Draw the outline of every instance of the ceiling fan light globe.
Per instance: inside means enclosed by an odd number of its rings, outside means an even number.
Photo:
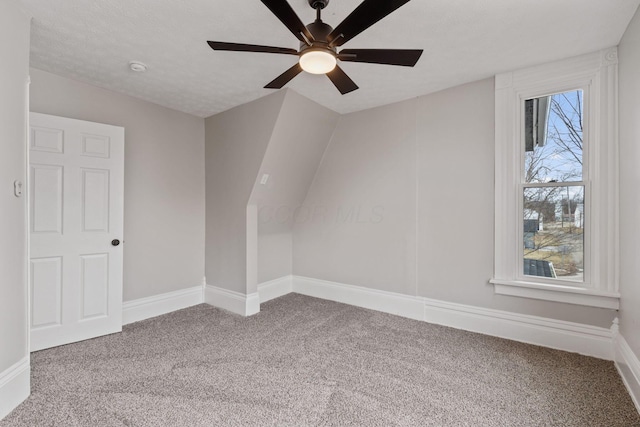
[[[327,51],[321,50],[312,50],[302,54],[300,58],[299,63],[303,70],[312,74],[325,74],[331,71],[336,67],[337,61],[336,56]]]

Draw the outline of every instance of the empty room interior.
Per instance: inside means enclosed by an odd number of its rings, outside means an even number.
[[[640,21],[639,0],[363,0],[140,1],[0,0],[0,197],[0,426],[343,426],[640,426]]]

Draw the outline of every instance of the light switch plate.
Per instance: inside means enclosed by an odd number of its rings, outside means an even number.
[[[23,185],[22,181],[18,180],[17,180],[15,181],[14,182],[14,193],[16,197],[21,197],[23,193]]]

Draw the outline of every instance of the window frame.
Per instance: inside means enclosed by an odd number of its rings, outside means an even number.
[[[495,244],[494,275],[490,281],[494,286],[495,293],[530,298],[617,309],[619,305],[618,280],[618,182],[617,99],[617,50],[615,47],[590,54],[512,72],[496,75],[495,86],[496,131],[495,192]],[[522,266],[524,254],[523,241],[523,190],[532,186],[524,182],[524,100],[578,89],[583,90],[584,119],[583,138],[583,172],[582,181],[558,183],[558,186],[583,186],[585,202],[584,251],[584,280],[580,282],[524,275]]]
[[[582,86],[569,87],[558,92],[536,91],[532,92],[524,91],[519,93],[520,117],[518,124],[518,131],[520,135],[518,147],[520,162],[518,172],[519,182],[518,214],[521,221],[524,215],[524,200],[523,196],[525,188],[560,187],[584,187],[584,206],[585,218],[583,238],[583,282],[524,275],[522,267],[516,275],[516,281],[533,281],[546,284],[572,286],[587,285],[591,283],[591,256],[590,243],[591,207],[589,191],[591,187],[589,178],[591,130],[590,128],[591,116],[590,82],[585,81]],[[566,181],[550,183],[526,183],[524,177],[525,155],[524,142],[525,100],[558,94],[577,90],[583,90],[583,126],[582,177],[581,181]],[[518,227],[518,259],[524,260],[524,232],[523,227]]]

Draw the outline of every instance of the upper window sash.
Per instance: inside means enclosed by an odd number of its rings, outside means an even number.
[[[520,158],[520,181],[525,184],[532,184],[544,182],[535,180],[527,181],[526,172],[526,165],[527,145],[526,140],[528,132],[526,125],[526,102],[532,100],[538,100],[546,98],[550,98],[549,104],[547,108],[548,112],[545,121],[545,131],[551,126],[555,126],[558,107],[554,108],[554,99],[560,98],[560,95],[573,94],[573,92],[579,92],[582,98],[580,103],[582,122],[580,131],[582,132],[581,138],[580,159],[575,159],[582,163],[579,179],[567,179],[568,177],[563,179],[559,176],[553,177],[559,182],[569,182],[588,181],[589,142],[590,92],[590,87],[591,81],[585,81],[583,85],[568,87],[556,92],[546,93],[520,94],[520,138],[519,142]],[[560,138],[558,134],[555,138],[545,141],[544,146],[550,146]],[[535,135],[541,139],[546,136],[546,132],[542,133],[539,128]],[[570,105],[559,109],[563,111],[571,109],[574,105]],[[532,145],[529,152],[535,152],[536,147],[531,140]],[[567,117],[564,121],[572,121],[573,117]],[[566,103],[578,102],[570,99]],[[572,147],[567,147],[567,150],[572,150]],[[539,144],[541,141],[534,141]]]

